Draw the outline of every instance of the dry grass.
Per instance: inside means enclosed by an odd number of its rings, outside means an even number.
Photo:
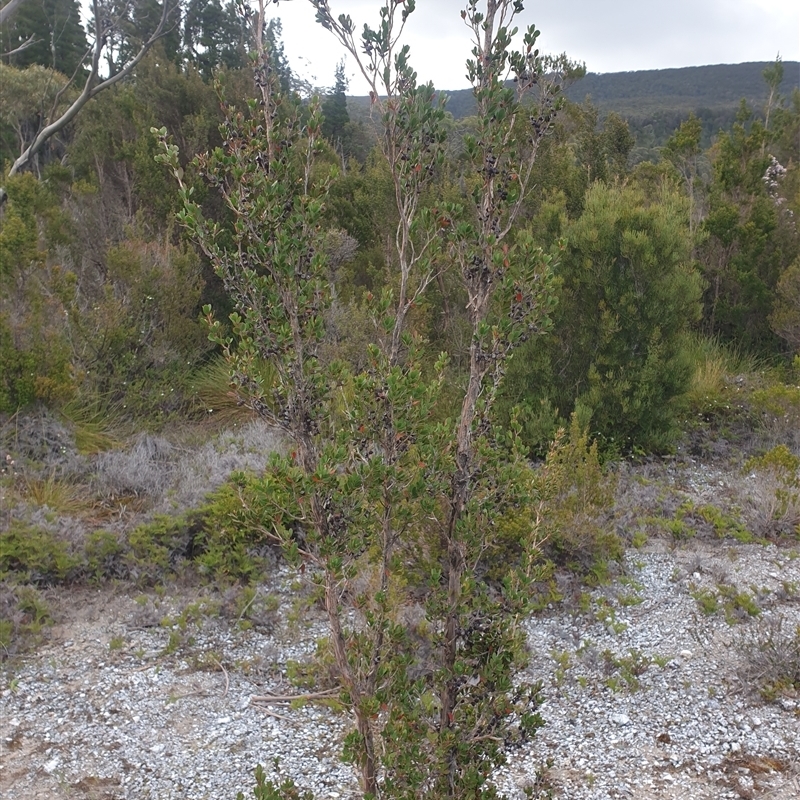
[[[109,498],[129,496],[159,499],[169,487],[174,466],[174,446],[164,438],[141,433],[129,448],[101,453],[95,461],[95,486],[100,495]]]
[[[72,431],[64,421],[48,410],[39,409],[27,414],[17,413],[0,424],[0,448],[15,461],[18,473],[43,475],[52,474],[63,476],[85,472],[87,461],[78,451]]]
[[[156,509],[164,513],[198,506],[207,494],[222,485],[233,471],[248,471],[256,473],[262,471],[270,454],[282,448],[280,437],[275,430],[260,420],[252,420],[241,426],[227,430],[218,436],[195,447],[177,447],[171,478],[171,483]]]
[[[800,536],[800,458],[784,444],[779,444],[761,455],[749,459],[744,466],[745,476],[741,479],[739,492],[744,513],[756,535],[767,537]]]
[[[771,538],[800,535],[800,490],[787,488],[780,476],[770,471],[755,471],[742,478],[738,484],[739,488],[740,505],[749,530],[758,537]]]
[[[21,498],[30,505],[45,507],[61,515],[80,515],[92,510],[95,505],[85,488],[65,480],[60,479],[52,473],[42,478],[32,477],[23,477],[18,483]]]

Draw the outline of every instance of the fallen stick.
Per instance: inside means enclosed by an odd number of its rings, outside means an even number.
[[[212,656],[212,660],[216,663],[223,672],[225,677],[225,689],[222,698],[224,699],[227,695],[229,688],[229,676],[227,671],[221,662]]]
[[[307,700],[324,699],[332,697],[339,693],[339,689],[325,690],[327,691],[294,695],[270,695],[252,696],[251,701],[267,703],[290,703],[299,700]]]
[[[255,703],[251,700],[250,705],[262,711],[270,716],[286,721],[290,722],[294,721],[290,717],[283,715],[273,711],[266,706]]]

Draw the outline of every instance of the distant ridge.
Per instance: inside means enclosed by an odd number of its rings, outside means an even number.
[[[703,106],[737,105],[743,97],[751,104],[761,106],[766,102],[768,91],[761,73],[774,62],[750,62],[730,65],[719,65],[599,74],[591,73],[571,87],[567,94],[571,100],[581,102],[587,94],[597,106],[602,108],[611,103],[618,112],[622,106],[632,102],[663,106],[665,100],[687,103],[697,103]],[[788,98],[793,89],[800,87],[800,62],[784,62],[784,80],[779,91]]]
[[[737,107],[742,98],[759,109],[765,104],[768,92],[762,73],[772,62],[749,62],[749,63],[607,73],[590,73],[569,88],[566,96],[574,102],[582,102],[588,96],[603,114],[613,110],[624,116],[668,108],[684,108],[688,111],[703,108]],[[474,113],[474,103],[470,89],[448,92],[448,108],[456,119]],[[800,62],[784,62],[784,80],[780,90],[787,99],[794,88],[800,87]]]
[[[627,119],[641,144],[660,144],[692,111],[702,120],[706,145],[720,129],[727,129],[733,123],[741,100],[745,99],[753,110],[760,112],[766,103],[768,92],[762,73],[772,62],[749,62],[743,63],[597,74],[591,72],[568,89],[567,98],[580,104],[588,97],[600,112],[601,117],[612,111]],[[447,92],[447,110],[457,119],[471,115],[476,107],[470,89]],[[784,61],[784,80],[779,91],[788,101],[794,88],[800,88],[800,61]],[[352,111],[363,110],[369,106],[368,97],[349,98]]]

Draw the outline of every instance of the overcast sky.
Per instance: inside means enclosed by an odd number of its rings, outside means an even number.
[[[549,0],[527,0],[519,28],[533,22],[542,33],[538,44],[543,53],[566,53],[573,59],[585,62],[589,71],[600,73],[753,61],[772,61],[779,51],[784,61],[800,61],[800,0]],[[464,61],[470,55],[469,32],[458,15],[466,0],[417,0],[417,9],[406,24],[412,62],[422,80],[432,80],[439,89],[466,88]],[[307,0],[283,0],[272,12],[282,20],[285,50],[293,69],[319,87],[332,85],[335,66],[342,54],[331,34],[315,23],[313,9]],[[359,31],[365,22],[375,25],[381,0],[329,0],[334,15],[349,13]],[[346,63],[352,94],[366,94],[365,85],[356,75],[353,62]]]

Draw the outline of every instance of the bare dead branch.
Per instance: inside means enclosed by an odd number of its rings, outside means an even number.
[[[0,54],[0,57],[4,58],[16,55],[22,52],[34,44],[38,43],[40,40],[36,39],[33,33],[26,41],[14,49],[8,52]],[[4,7],[0,12],[6,8]]]
[[[256,702],[272,704],[289,703],[296,701],[306,701],[318,699],[327,699],[335,697],[339,694],[340,689],[336,688],[328,690],[317,692],[287,695],[264,695],[251,697],[251,702],[256,703]]]

